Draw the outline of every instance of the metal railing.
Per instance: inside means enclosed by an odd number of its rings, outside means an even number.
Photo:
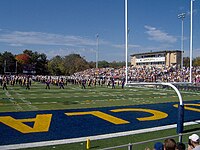
[[[115,150],[123,148],[125,149],[126,148],[128,150],[139,150],[135,147],[138,145],[145,144],[153,142],[155,143],[157,141],[162,141],[160,140],[164,141],[165,139],[172,138],[177,138],[179,137],[178,133],[177,135],[168,136],[154,139],[144,141],[132,143],[122,145],[110,147],[105,148],[101,149],[98,150]],[[200,133],[200,130],[198,130],[196,131],[191,132],[180,134],[183,136],[187,136],[191,134],[198,133]],[[187,147],[187,143],[185,143],[186,145]]]

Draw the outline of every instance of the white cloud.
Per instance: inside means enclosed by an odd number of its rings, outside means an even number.
[[[81,46],[92,46],[96,45],[96,41],[94,40],[90,40],[90,39],[78,36],[72,36],[57,34],[48,33],[38,32],[30,32],[12,31],[13,32],[9,31],[4,32],[4,30],[0,30],[0,42],[10,44],[8,45],[14,46],[33,45],[43,45],[66,46],[80,47]]]
[[[167,35],[169,34],[165,32],[157,29],[156,28],[151,26],[146,25],[144,26],[146,30],[147,29],[146,33],[149,35],[148,39],[151,40],[157,41],[160,42],[175,43],[177,40],[177,38],[171,35]]]

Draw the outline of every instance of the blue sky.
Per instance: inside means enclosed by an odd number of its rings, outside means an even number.
[[[114,61],[125,61],[124,36],[124,0],[0,0],[0,54],[7,50],[15,54],[23,53],[23,50],[28,49],[42,53],[45,53],[49,59],[57,55],[64,56],[73,53],[78,53],[89,61],[96,61],[96,56],[97,42],[96,35],[99,34],[99,60]],[[189,56],[190,20],[190,0],[128,0],[128,23],[130,31],[129,34],[129,46],[128,55],[141,52],[168,50],[181,50],[181,20],[176,16],[185,11],[186,17],[184,20],[184,42],[185,56]],[[200,56],[200,0],[196,0],[193,4],[193,49],[194,57]]]

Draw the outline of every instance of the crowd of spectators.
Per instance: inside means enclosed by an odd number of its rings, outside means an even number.
[[[153,150],[200,150],[200,140],[198,135],[196,134],[191,134],[193,135],[189,136],[188,141],[187,143],[180,142],[176,142],[173,138],[169,138],[165,139],[163,143],[161,142],[156,142],[154,145]],[[147,148],[144,149],[146,150],[151,150],[151,149],[147,147]]]
[[[112,88],[115,88],[115,85],[122,85],[122,89],[124,87],[125,81],[126,71],[125,67],[117,69],[111,68],[97,68],[89,69],[79,72],[72,74],[74,75],[68,76],[50,76],[46,75],[46,76],[41,75],[33,76],[25,76],[27,75],[21,76],[22,75],[14,76],[1,76],[0,74],[0,85],[2,86],[4,82],[4,88],[6,88],[6,82],[7,84],[11,83],[11,85],[17,84],[19,82],[20,85],[27,85],[28,89],[30,84],[29,81],[34,80],[47,84],[47,88],[49,88],[49,85],[52,84],[59,86],[62,88],[68,83],[80,85],[84,88],[87,86],[95,86],[97,85],[102,86],[106,85],[107,86],[112,86]],[[138,68],[134,67],[128,67],[128,82],[189,82],[190,76],[190,69],[188,68],[182,68],[182,69],[174,67],[164,67],[160,68],[156,67],[142,67]],[[194,85],[200,85],[200,67],[193,67],[192,72],[192,77],[193,81],[192,81]]]
[[[128,81],[133,82],[189,82],[190,74],[190,69],[188,68],[182,68],[182,69],[174,67],[164,67],[160,68],[156,67],[142,67],[138,68],[134,67],[129,67],[128,70]],[[126,72],[125,67],[123,68],[116,69],[112,68],[102,68],[94,69],[96,68],[86,70],[81,72],[78,72],[71,76],[72,80],[73,79],[83,80],[81,79],[89,80],[99,80],[97,79],[108,80],[113,79],[116,81],[122,81],[125,76]],[[192,75],[193,83],[197,83],[196,84],[200,83],[200,67],[194,67],[192,70]]]

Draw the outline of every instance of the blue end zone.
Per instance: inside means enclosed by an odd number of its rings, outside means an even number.
[[[177,122],[178,109],[172,105],[179,103],[162,103],[160,104],[137,105],[131,106],[120,106],[116,107],[96,108],[80,109],[58,110],[39,111],[23,112],[14,112],[0,113],[0,145],[16,144],[23,143],[29,143],[34,142],[56,140],[67,139],[83,137],[106,134],[136,130],[155,127],[169,125],[178,123]],[[41,115],[43,114],[52,114],[49,126],[48,131],[43,132],[23,133],[18,130],[11,125],[14,124],[18,121],[25,126],[33,128],[36,122],[30,122],[31,118],[36,118],[37,115]],[[184,122],[195,121],[200,119],[200,100],[196,101],[185,102],[185,105],[190,104],[196,104],[188,107],[196,109],[192,110],[185,110]],[[114,112],[110,111],[119,109],[123,110],[128,108],[133,109],[156,110],[167,114],[168,116],[164,118],[156,120],[152,120],[144,121],[138,120],[138,118],[147,118],[153,116],[153,114],[148,112],[140,111]],[[92,112],[97,111],[123,120],[129,123],[123,123],[115,124],[106,120],[100,117],[106,118],[105,114],[99,117],[90,114],[84,115],[79,115],[69,116],[64,113],[85,112]],[[2,117],[6,116],[11,116],[16,122],[12,122],[10,127],[9,119],[6,119],[7,123],[2,121]],[[21,121],[20,119],[29,119],[29,121],[25,120]],[[39,121],[40,125],[44,122],[40,122]],[[116,121],[115,119],[111,121]]]

